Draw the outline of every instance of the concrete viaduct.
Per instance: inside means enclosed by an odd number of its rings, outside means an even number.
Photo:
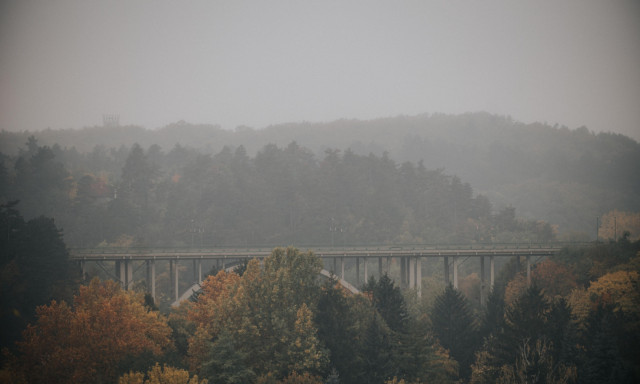
[[[370,275],[369,268],[377,268],[379,277],[389,269],[393,258],[400,264],[400,284],[405,287],[416,289],[420,296],[422,277],[422,259],[433,258],[442,258],[445,284],[452,282],[454,287],[458,288],[458,270],[461,260],[468,258],[479,258],[480,264],[481,295],[480,300],[483,305],[487,294],[487,287],[493,288],[495,277],[495,257],[515,257],[524,258],[527,280],[530,281],[531,264],[541,257],[550,256],[558,252],[565,244],[551,243],[549,244],[486,244],[464,245],[417,245],[342,247],[313,247],[314,254],[322,259],[325,265],[332,265],[331,272],[324,271],[325,275],[332,273],[343,281],[345,276],[345,260],[350,259],[355,263],[355,287],[361,286],[361,269],[364,273],[364,282]],[[235,263],[254,258],[263,259],[271,254],[272,248],[237,248],[75,248],[70,250],[70,259],[79,262],[84,275],[88,263],[115,262],[115,278],[120,281],[125,289],[131,288],[135,262],[139,268],[146,265],[146,278],[149,293],[156,298],[156,262],[162,261],[168,262],[171,279],[171,291],[177,302],[181,295],[178,288],[179,278],[178,263],[192,262],[194,271],[193,282],[197,284],[202,281],[202,260],[213,260],[224,269]],[[489,266],[488,279],[486,275],[486,262]]]

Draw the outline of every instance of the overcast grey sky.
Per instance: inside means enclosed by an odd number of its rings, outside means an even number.
[[[341,118],[359,119],[438,112],[453,113],[480,111],[512,116],[516,121],[557,123],[574,128],[584,125],[595,131],[616,131],[640,139],[640,0],[509,1],[172,1],[4,0],[0,6],[0,129],[11,130],[84,127],[102,124],[103,113],[118,113],[122,123],[155,128],[177,121],[218,124],[230,130],[240,124],[260,128],[276,123],[306,121],[329,121]]]

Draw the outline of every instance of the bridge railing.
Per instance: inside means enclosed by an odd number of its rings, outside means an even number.
[[[555,250],[567,247],[574,247],[585,246],[591,243],[563,242],[555,242],[551,243],[486,243],[464,244],[418,244],[384,245],[323,246],[307,246],[301,245],[296,247],[303,251],[310,250],[318,254],[360,253],[401,252],[450,251],[455,250],[459,251],[518,250]],[[254,247],[210,246],[212,247],[108,247],[86,248],[70,248],[72,255],[98,256],[103,255],[160,255],[164,254],[169,255],[181,254],[186,256],[192,254],[227,255],[240,254],[245,255],[254,254],[258,257],[270,254],[274,247],[270,246]]]

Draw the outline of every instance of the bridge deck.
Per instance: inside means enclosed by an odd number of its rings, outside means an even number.
[[[462,256],[468,257],[481,256],[546,256],[554,254],[568,244],[519,244],[471,245],[432,245],[398,246],[350,247],[332,247],[300,248],[301,250],[310,249],[318,256],[322,258],[345,257],[349,258],[356,257],[370,258],[383,257],[400,257],[404,256],[417,257],[429,257]],[[70,252],[71,260],[79,260],[153,260],[202,259],[223,259],[264,258],[271,254],[272,248],[72,248]]]

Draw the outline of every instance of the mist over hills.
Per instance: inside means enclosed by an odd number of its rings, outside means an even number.
[[[196,149],[202,153],[216,154],[226,146],[231,148],[244,147],[248,155],[254,155],[269,143],[284,147],[293,142],[311,151],[320,160],[328,149],[349,150],[358,155],[388,155],[398,166],[404,162],[422,163],[427,169],[442,169],[444,173],[457,176],[472,186],[475,191],[488,197],[496,210],[509,206],[515,207],[518,215],[531,219],[541,219],[557,226],[561,234],[574,231],[591,234],[595,233],[596,218],[614,209],[625,211],[640,211],[640,145],[634,140],[621,134],[605,133],[594,134],[585,127],[572,130],[564,126],[550,126],[542,123],[524,124],[507,117],[483,113],[469,113],[461,115],[429,114],[414,116],[399,116],[366,121],[344,119],[325,123],[291,123],[271,126],[260,130],[240,126],[232,132],[213,125],[198,125],[179,121],[156,130],[148,130],[135,126],[113,127],[90,127],[78,130],[48,130],[37,132],[0,132],[0,152],[15,156],[32,134],[40,145],[56,146],[80,153],[93,152],[96,147],[122,149],[138,143],[145,149],[157,144],[166,153],[179,146]]]

